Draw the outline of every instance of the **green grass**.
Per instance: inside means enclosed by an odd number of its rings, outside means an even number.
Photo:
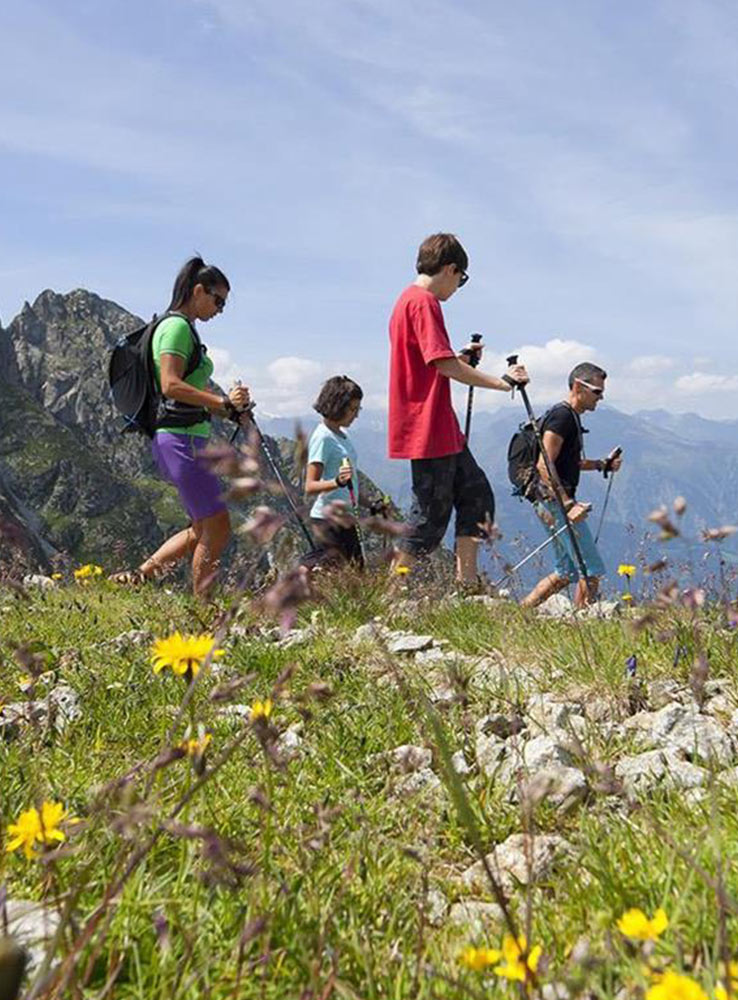
[[[409,699],[387,680],[383,654],[353,642],[354,628],[378,614],[393,627],[432,634],[467,654],[501,651],[511,665],[538,670],[544,689],[628,700],[624,660],[635,652],[643,678],[688,677],[696,639],[709,653],[712,675],[736,680],[735,640],[710,609],[693,622],[680,613],[635,633],[621,620],[571,624],[541,620],[513,608],[434,600],[411,607],[389,596],[381,578],[323,584],[320,602],[301,611],[303,624],[317,611],[318,638],[285,650],[258,636],[228,639],[216,678],[204,678],[169,745],[166,738],[186,689],[182,679],[152,673],[147,644],[118,649],[107,640],[134,628],[157,635],[202,629],[190,599],[168,587],[126,593],[102,583],[22,597],[1,593],[0,703],[21,699],[16,644],[40,643],[52,673],[38,683],[38,694],[63,681],[78,691],[85,714],[61,735],[37,728],[0,747],[2,828],[42,798],[59,800],[83,823],[69,828],[69,849],[51,863],[27,862],[20,853],[1,855],[0,879],[12,897],[55,899],[74,893],[74,916],[61,956],[128,859],[155,831],[159,837],[127,879],[109,922],[85,949],[68,996],[97,997],[116,968],[115,998],[339,997],[384,998],[514,995],[512,985],[462,970],[457,953],[473,940],[447,925],[431,929],[420,917],[425,885],[442,889],[451,902],[463,896],[457,876],[476,860],[468,832],[457,817],[446,790],[436,799],[397,797],[388,770],[368,758],[407,742],[428,744],[428,721],[418,697],[422,678],[404,664]],[[604,999],[626,987],[634,997],[643,984],[639,952],[621,939],[614,923],[627,907],[666,908],[672,924],[657,947],[655,963],[688,970],[708,988],[717,975],[719,916],[714,889],[675,848],[687,851],[713,878],[722,852],[726,890],[738,897],[738,816],[736,794],[720,787],[704,804],[688,805],[679,795],[657,795],[630,812],[616,798],[601,797],[563,819],[544,804],[530,821],[540,831],[562,833],[574,846],[574,856],[529,895],[516,893],[511,908],[522,922],[526,904],[532,908],[532,941],[544,947],[541,981],[566,981]],[[235,699],[245,704],[267,696],[288,667],[292,671],[275,700],[273,722],[277,729],[302,721],[302,752],[285,766],[275,766],[254,730],[223,716],[209,695],[216,684],[253,676]],[[188,760],[181,758],[149,778],[146,764],[198,723],[212,731],[208,770],[235,737],[245,738],[177,816],[178,829],[161,825],[198,778]],[[486,848],[523,829],[524,818],[491,778],[473,777],[466,791]],[[447,709],[442,716],[452,750],[473,744],[473,722],[492,709],[509,706],[510,690],[473,685],[467,703]],[[567,951],[584,934],[590,939],[590,962],[572,967]],[[263,928],[238,948],[245,925],[261,917]],[[115,791],[103,787],[139,766],[143,770]],[[323,702],[308,695],[317,682],[330,686],[331,696]],[[216,847],[249,874],[217,865]],[[688,644],[691,654],[673,668],[675,643]],[[239,624],[259,625],[258,611],[243,608]],[[598,761],[615,752],[604,742],[589,749]],[[729,940],[738,937],[736,918],[728,914]],[[434,769],[440,774],[438,747],[434,747]]]

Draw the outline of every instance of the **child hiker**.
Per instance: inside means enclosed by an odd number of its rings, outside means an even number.
[[[347,376],[334,376],[325,382],[314,405],[314,409],[324,418],[313,432],[309,441],[305,490],[307,496],[316,498],[310,512],[313,526],[320,545],[320,555],[328,562],[348,562],[363,567],[364,562],[359,534],[356,525],[342,526],[332,519],[329,505],[339,500],[357,517],[359,488],[356,450],[345,431],[355,420],[360,410],[363,393],[359,385]]]
[[[459,355],[452,349],[440,306],[468,282],[468,254],[453,234],[441,233],[428,237],[418,249],[416,281],[402,292],[390,318],[389,458],[411,459],[413,500],[409,520],[410,534],[398,543],[394,563],[395,572],[410,567],[418,556],[429,554],[441,544],[454,508],[456,512],[456,577],[464,587],[477,587],[477,552],[480,539],[485,536],[485,526],[493,524],[495,509],[494,497],[488,479],[471,454],[452,407],[450,380],[481,388],[509,392],[512,384],[469,365],[473,354],[481,355],[481,344],[472,344]],[[528,377],[524,367],[515,365],[506,372],[513,382],[527,384]]]
[[[182,504],[190,520],[190,525],[171,537],[135,571],[116,574],[113,578],[116,582],[134,584],[155,575],[183,558],[192,557],[193,590],[197,597],[208,598],[215,582],[220,558],[230,537],[230,522],[219,480],[200,459],[200,453],[208,444],[212,413],[244,423],[250,418],[240,414],[249,404],[249,390],[240,385],[225,396],[207,387],[213,372],[213,364],[200,341],[194,322],[206,322],[223,312],[230,289],[226,276],[215,266],[205,264],[201,257],[192,257],[177,274],[167,315],[156,326],[151,347],[156,383],[161,399],[157,429],[152,442],[152,453],[161,475],[177,487]],[[195,359],[197,363],[189,375],[185,373]]]

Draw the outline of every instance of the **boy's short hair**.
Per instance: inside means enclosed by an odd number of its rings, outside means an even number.
[[[334,421],[340,420],[344,416],[352,401],[363,399],[363,391],[357,383],[347,376],[333,376],[325,382],[313,407],[320,415]]]
[[[463,271],[468,269],[468,255],[455,235],[447,233],[437,233],[426,238],[419,247],[416,264],[417,273],[432,276],[436,274],[446,265],[453,264]]]
[[[588,383],[593,377],[599,376],[604,380],[608,377],[605,370],[593,363],[588,362],[584,362],[575,366],[570,373],[568,377],[568,385],[571,390],[576,380],[582,380]]]

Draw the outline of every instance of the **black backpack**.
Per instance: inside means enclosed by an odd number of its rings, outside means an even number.
[[[533,423],[529,421],[520,425],[510,441],[508,449],[508,477],[514,488],[512,493],[533,503],[543,499],[550,499],[550,490],[542,485],[537,466],[540,450]],[[579,416],[568,403],[563,403],[569,408],[576,422],[580,453],[584,456],[583,435],[587,431],[582,426]],[[543,416],[538,418],[536,422],[539,434],[543,433],[544,423],[554,408],[550,408]]]
[[[170,400],[163,400],[156,384],[151,346],[154,333],[159,323],[172,315],[182,316],[189,324],[195,346],[182,377],[187,379],[200,365],[205,349],[193,324],[180,313],[167,312],[161,316],[155,315],[149,323],[120,338],[111,352],[108,370],[108,380],[114,404],[125,420],[120,433],[142,433],[152,439],[159,425],[186,427],[210,418],[209,410]]]
[[[534,503],[540,499],[540,477],[537,467],[540,451],[533,423],[529,421],[520,425],[510,440],[507,457],[508,465],[508,476],[513,488],[513,494]],[[537,419],[539,433],[547,414]]]

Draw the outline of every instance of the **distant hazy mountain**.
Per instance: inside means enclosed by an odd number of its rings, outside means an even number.
[[[738,422],[710,421],[692,414],[676,415],[660,411],[629,415],[607,406],[584,417],[586,453],[593,458],[605,456],[618,443],[624,450],[624,466],[615,478],[601,536],[602,551],[613,572],[619,563],[654,557],[664,551],[677,563],[688,561],[701,576],[716,569],[716,558],[713,554],[704,565],[700,561],[712,548],[701,544],[689,549],[681,539],[664,546],[655,542],[656,530],[646,519],[650,511],[663,504],[670,508],[676,496],[684,495],[689,508],[680,525],[687,537],[696,538],[702,528],[738,522]],[[514,561],[545,537],[530,505],[512,496],[507,476],[506,456],[509,439],[525,416],[521,402],[509,399],[496,413],[475,413],[471,436],[472,451],[491,479],[497,502],[497,522],[505,537],[495,548],[496,558],[487,562],[491,572],[506,560]],[[385,415],[364,411],[350,432],[358,451],[360,463],[372,480],[405,508],[410,502],[409,463],[386,459]],[[583,473],[579,496],[594,503],[590,523],[594,531],[598,527],[607,484],[599,473]],[[293,433],[295,420],[263,418],[262,423],[270,433]],[[317,421],[317,415],[303,415],[299,422],[308,434]],[[550,566],[544,559],[525,576],[527,581]],[[730,544],[727,553],[735,553],[736,544]]]

